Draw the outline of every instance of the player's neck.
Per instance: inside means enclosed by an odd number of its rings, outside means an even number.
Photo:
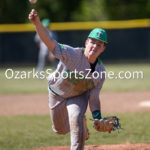
[[[90,54],[85,51],[84,54],[90,64],[93,64],[95,62],[97,58],[93,56],[89,55]]]
[[[92,57],[85,57],[87,58],[89,63],[92,64],[94,64],[97,59],[98,58]]]

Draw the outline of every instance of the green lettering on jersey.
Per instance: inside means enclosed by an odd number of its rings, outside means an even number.
[[[92,80],[88,79],[84,78],[86,77],[82,78],[78,78],[81,76],[79,74],[77,77],[77,74],[75,78],[75,73],[71,73],[71,78],[69,74],[70,72],[70,70],[67,70],[67,71],[63,73],[63,78],[64,76],[67,80],[74,85],[75,85],[79,88],[77,89],[76,90],[80,89],[79,90],[79,92],[83,93],[82,92],[86,90],[84,89],[90,89],[94,87],[94,82]],[[67,76],[69,77],[67,78],[66,78]],[[68,72],[68,75],[67,74]]]
[[[59,44],[59,46],[60,46],[62,50],[66,50],[65,49],[63,44]]]

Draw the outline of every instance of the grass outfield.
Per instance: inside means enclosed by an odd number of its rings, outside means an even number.
[[[132,75],[134,71],[142,71],[143,73],[143,79],[139,78],[141,79],[134,78],[136,79],[108,79],[108,76],[106,79],[104,85],[102,89],[104,91],[133,91],[150,90],[149,77],[150,74],[149,63],[127,64],[121,64],[117,63],[119,64],[106,64],[105,67],[107,72],[112,71],[117,75],[120,71],[125,71],[123,72],[130,71]],[[12,79],[7,79],[6,74],[5,76],[6,70],[9,68],[4,68],[0,69],[0,84],[4,86],[0,86],[0,94],[13,94],[32,93],[47,93],[47,85],[48,87],[47,80],[45,79],[41,79],[33,78],[32,73],[30,77],[31,78],[22,79],[14,79],[15,75],[16,75],[15,71],[20,71],[19,78],[20,76],[23,78],[25,77],[23,70],[24,71],[27,73],[33,71],[33,68],[26,68],[28,67],[22,68],[17,67],[15,68],[11,68],[14,72],[13,71],[14,75]],[[13,75],[12,74],[9,70],[8,72],[8,76],[10,77]],[[129,73],[126,73],[127,77],[129,77]],[[47,77],[47,74],[44,75]]]
[[[121,70],[122,71],[126,72],[127,77],[129,77],[129,75],[128,71],[130,71],[132,77],[136,70],[137,71],[142,71],[143,73],[143,79],[141,78],[137,79],[135,73],[135,77],[133,80],[133,76],[131,79],[109,79],[107,78],[104,83],[103,89],[101,90],[106,91],[139,91],[150,90],[149,78],[150,72],[150,68],[149,70],[150,65],[149,63],[145,63],[141,64],[142,63],[132,64],[134,63],[128,64],[121,64],[117,63],[119,64],[109,64],[105,65],[106,71],[107,72],[112,71],[116,73],[114,74],[118,74]],[[121,76],[123,75],[122,73]],[[140,78],[140,73],[139,76]]]
[[[65,135],[58,135],[51,131],[51,124],[49,115],[33,115],[29,116],[25,115],[26,116],[0,116],[0,149],[3,150],[24,150],[37,147],[45,147],[55,145],[70,145],[70,139],[69,134]],[[136,143],[150,143],[150,118],[150,113],[129,113],[127,114],[117,114],[121,120],[122,126],[125,130],[120,130],[120,133],[117,133],[117,131],[110,133],[112,134],[106,133],[100,133],[95,131],[92,126],[92,121],[88,120],[92,117],[89,114],[87,118],[88,122],[88,126],[90,133],[90,137],[88,141],[87,140],[86,145],[110,144],[127,143],[125,142]]]

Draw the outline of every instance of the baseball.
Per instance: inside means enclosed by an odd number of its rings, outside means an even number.
[[[32,4],[34,4],[38,1],[36,0],[30,0],[28,1]]]

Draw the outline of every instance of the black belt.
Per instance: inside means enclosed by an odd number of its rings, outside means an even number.
[[[49,88],[52,93],[58,96],[59,96],[56,92],[51,89],[50,85],[49,84]]]

